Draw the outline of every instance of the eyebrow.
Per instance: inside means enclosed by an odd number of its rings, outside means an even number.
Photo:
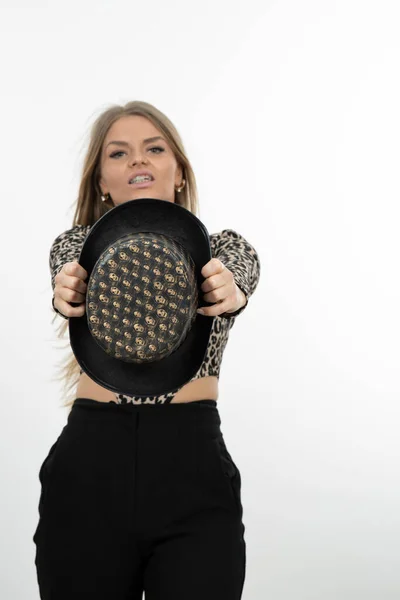
[[[163,137],[159,136],[155,136],[153,137],[147,138],[143,140],[144,143],[148,143],[153,142],[157,140],[161,140],[165,141],[165,139]],[[130,144],[126,143],[128,142],[115,140],[116,141],[110,141],[107,145],[107,147],[112,144],[118,145],[122,145],[127,146]]]

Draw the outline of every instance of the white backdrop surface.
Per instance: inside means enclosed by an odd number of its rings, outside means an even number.
[[[32,537],[38,519],[39,467],[66,420],[58,384],[51,379],[61,355],[52,319],[48,252],[54,237],[71,226],[87,132],[95,117],[110,104],[138,100],[150,101],[170,117],[180,132],[197,178],[202,219],[210,232],[232,227],[246,237],[259,252],[262,270],[258,288],[232,330],[221,368],[219,407],[225,439],[242,475],[242,498],[247,547],[247,570],[243,600],[396,600],[400,597],[399,369],[400,349],[399,285],[400,43],[400,5],[395,0],[277,1],[128,2],[120,0],[51,3],[41,0],[3,5],[0,10],[1,93],[1,194],[3,246],[1,310],[2,314],[1,517],[0,596],[5,600],[38,599]]]

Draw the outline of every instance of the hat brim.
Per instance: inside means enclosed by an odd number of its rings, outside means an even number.
[[[86,374],[101,386],[116,393],[137,397],[157,396],[167,394],[181,387],[193,377],[200,367],[204,359],[214,318],[197,314],[191,328],[183,343],[170,355],[158,361],[142,364],[128,363],[113,357],[104,352],[92,335],[89,329],[86,316],[69,318],[69,332],[71,347],[78,363]],[[150,198],[144,198],[126,202],[111,209],[94,224],[84,242],[78,262],[88,272],[88,281],[98,258],[105,249],[119,238],[129,233],[148,232],[170,236],[186,248],[194,262],[199,291],[204,278],[201,274],[201,269],[212,258],[209,235],[205,226],[195,215],[183,207],[171,202]],[[201,305],[208,306],[207,302],[200,302]]]

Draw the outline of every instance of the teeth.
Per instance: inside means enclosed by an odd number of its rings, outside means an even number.
[[[151,181],[151,177],[147,176],[138,176],[131,180],[130,179],[130,183],[134,183],[146,181]]]

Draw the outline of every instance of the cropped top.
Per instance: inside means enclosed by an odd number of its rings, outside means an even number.
[[[227,313],[214,317],[214,319],[204,360],[196,374],[192,377],[191,381],[208,376],[215,376],[219,378],[222,358],[228,339],[229,333],[238,315],[242,313],[248,303],[248,299],[254,292],[259,281],[260,273],[260,262],[258,254],[254,248],[242,235],[231,229],[225,229],[218,233],[210,234],[210,243],[212,256],[220,259],[223,263],[233,274],[235,282],[246,296],[246,303],[239,310],[233,313]],[[55,278],[66,262],[78,261],[83,243],[91,228],[91,225],[83,226],[78,224],[57,236],[50,248],[49,264],[53,291],[55,287]],[[115,393],[116,403],[123,404],[130,402],[137,404],[157,404],[170,403],[180,388],[159,396],[135,397]]]

